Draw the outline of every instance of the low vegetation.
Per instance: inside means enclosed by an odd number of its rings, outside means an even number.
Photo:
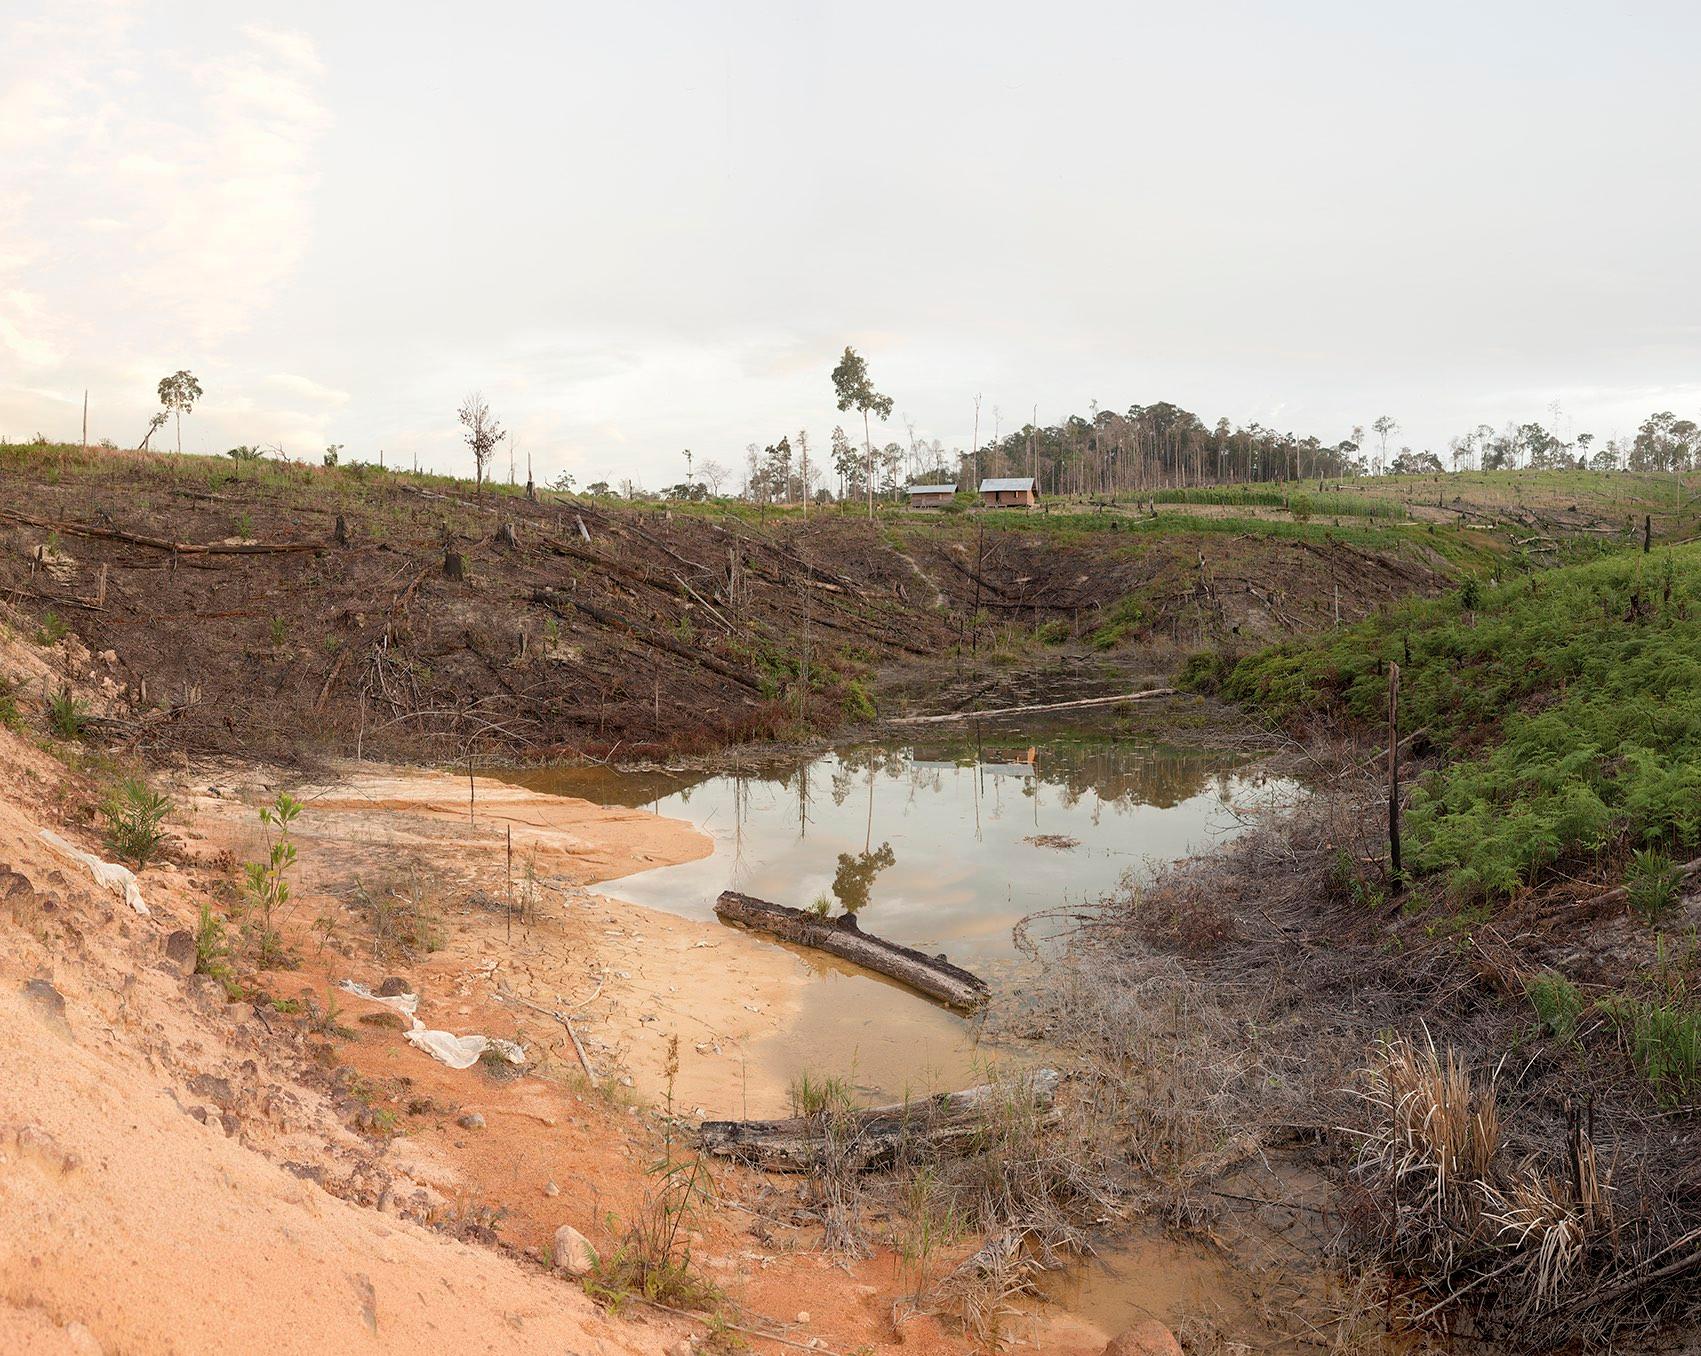
[[[1578,871],[1621,875],[1634,864],[1636,899],[1656,917],[1676,888],[1664,854],[1687,855],[1701,842],[1701,547],[1685,545],[1650,555],[1626,554],[1403,605],[1360,625],[1227,663],[1209,656],[1191,663],[1183,679],[1296,726],[1373,728],[1385,719],[1389,662],[1401,666],[1401,722],[1415,747],[1437,747],[1445,761],[1414,790],[1409,811],[1409,868],[1423,886],[1438,888],[1457,903],[1494,902]]]

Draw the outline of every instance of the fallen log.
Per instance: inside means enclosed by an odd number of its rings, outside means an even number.
[[[735,1159],[773,1172],[810,1172],[820,1168],[830,1134],[833,1141],[834,1161],[860,1173],[888,1166],[903,1154],[921,1149],[939,1153],[970,1149],[1000,1116],[1017,1107],[1025,1114],[1035,1108],[1050,1108],[1062,1075],[1044,1067],[1000,1083],[983,1084],[961,1091],[858,1111],[829,1112],[767,1121],[704,1121],[699,1129],[699,1143],[706,1153]]]
[[[39,518],[12,509],[0,509],[0,517],[68,535],[111,540],[182,554],[235,555],[259,555],[323,550],[324,542],[273,542],[215,543],[205,544],[178,542],[172,539],[148,536],[95,525]]]
[[[853,914],[830,920],[818,914],[758,899],[733,890],[721,893],[714,909],[722,920],[794,943],[830,953],[886,976],[958,1010],[973,1011],[986,1003],[988,987],[979,977],[944,959],[860,932]]]
[[[1109,696],[986,710],[976,710],[942,714],[891,718],[890,724],[927,724],[1099,706],[1176,695],[1179,689],[1165,687]]]

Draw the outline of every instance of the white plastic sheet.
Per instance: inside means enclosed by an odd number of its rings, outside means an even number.
[[[137,878],[128,868],[116,863],[109,863],[92,854],[77,848],[51,830],[42,829],[39,835],[50,847],[88,868],[98,884],[119,894],[136,913],[146,916],[150,912],[140,892]]]
[[[407,1017],[412,1028],[404,1034],[409,1043],[454,1069],[466,1069],[478,1062],[488,1049],[494,1049],[510,1063],[521,1066],[525,1063],[524,1051],[518,1044],[504,1039],[477,1035],[457,1036],[450,1032],[427,1029],[417,1016],[418,993],[384,996],[376,995],[367,986],[351,980],[343,980],[340,987],[358,997],[387,1006]]]

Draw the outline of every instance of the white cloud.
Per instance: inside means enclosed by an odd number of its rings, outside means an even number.
[[[8,187],[0,211],[0,356],[48,374],[80,353],[99,351],[107,363],[156,351],[163,334],[180,350],[206,349],[251,325],[298,267],[312,228],[316,148],[330,122],[322,97],[323,70],[307,37],[277,29],[209,27],[170,50],[147,45],[136,30],[145,13],[121,2],[48,6],[0,31],[0,154],[6,158]]]

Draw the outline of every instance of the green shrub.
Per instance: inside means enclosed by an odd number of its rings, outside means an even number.
[[[1302,493],[1295,493],[1289,496],[1288,505],[1288,510],[1294,521],[1302,523],[1309,522],[1313,512],[1313,502],[1310,496]]]
[[[1525,980],[1526,993],[1545,1032],[1561,1041],[1570,1042],[1575,1038],[1579,1019],[1584,1009],[1584,1001],[1578,988],[1563,976],[1553,971],[1544,971]]]
[[[36,632],[36,644],[45,647],[52,646],[69,634],[69,626],[53,610],[47,610],[43,615]]]
[[[1112,649],[1137,633],[1144,616],[1144,609],[1139,599],[1133,595],[1126,595],[1103,613],[1101,622],[1091,635],[1090,642],[1095,649],[1104,650]]]
[[[1436,876],[1460,902],[1500,900],[1554,872],[1610,865],[1622,842],[1667,852],[1701,845],[1701,546],[1673,547],[1670,598],[1647,579],[1640,552],[1544,571],[1536,588],[1528,578],[1482,589],[1473,625],[1454,598],[1415,601],[1354,626],[1264,651],[1237,662],[1222,681],[1221,694],[1295,724],[1321,714],[1379,731],[1386,718],[1387,661],[1401,662],[1401,721],[1449,754],[1442,770],[1415,787],[1407,817],[1407,868],[1417,877]],[[1184,681],[1203,686],[1213,671],[1202,663],[1184,671]]]
[[[51,729],[62,738],[75,740],[82,738],[88,719],[88,708],[65,687],[47,697],[46,710]]]
[[[0,727],[15,731],[21,730],[23,723],[22,713],[17,700],[15,687],[9,679],[0,675]]]
[[[870,721],[876,719],[877,711],[874,699],[865,679],[852,679],[845,684],[844,709],[847,718],[856,721]]]
[[[1678,900],[1682,875],[1666,854],[1654,849],[1636,851],[1627,877],[1628,901],[1633,911],[1651,926],[1658,926]]]
[[[1061,619],[1052,619],[1040,625],[1035,632],[1036,640],[1047,645],[1061,645],[1069,639],[1069,625]]]
[[[1659,1100],[1668,1107],[1682,1104],[1701,1088],[1701,1014],[1682,1000],[1681,994],[1659,1003],[1620,995],[1603,1001],[1602,1009],[1617,1027],[1630,1056]]]
[[[107,825],[106,842],[120,860],[132,862],[139,871],[153,859],[164,839],[163,822],[172,805],[167,797],[152,790],[138,777],[126,777],[110,791],[101,808]]]

